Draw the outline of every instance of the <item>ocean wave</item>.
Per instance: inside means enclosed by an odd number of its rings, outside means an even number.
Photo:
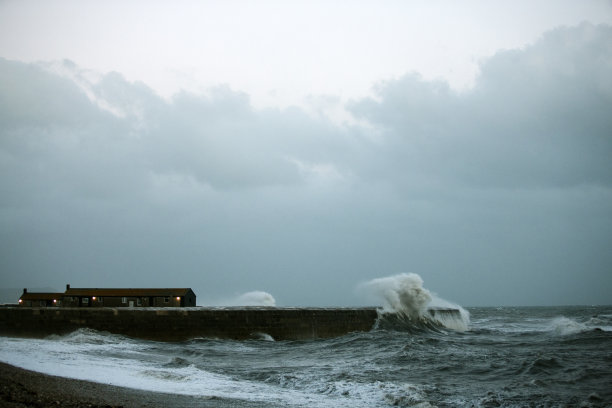
[[[163,367],[168,368],[179,368],[188,367],[192,365],[190,361],[183,358],[177,357],[173,357],[170,361],[163,365]]]
[[[404,332],[415,334],[430,331],[438,332],[443,330],[444,326],[438,322],[430,318],[423,316],[415,317],[411,317],[398,313],[392,312],[388,312],[384,310],[379,310],[379,314],[373,330],[380,330]]]
[[[104,331],[99,331],[88,328],[80,328],[69,333],[61,335],[51,335],[46,337],[47,339],[69,343],[78,344],[95,344],[99,345],[106,344],[116,344],[122,342],[128,341],[128,337]]]
[[[379,318],[375,327],[379,329],[383,328],[399,330],[408,330],[428,328],[433,329],[445,328],[457,331],[465,331],[469,329],[470,314],[460,306],[438,297],[423,287],[423,280],[419,275],[412,273],[395,275],[376,279],[361,284],[358,288],[372,296],[377,296],[383,300],[383,307],[379,312]]]
[[[612,331],[612,326],[609,326],[610,322],[607,322],[602,319],[596,317],[588,319],[584,323],[562,316],[555,318],[548,324],[547,331],[560,336],[565,336],[596,331],[608,332]]]
[[[589,330],[585,324],[576,321],[566,317],[562,316],[554,319],[550,322],[548,329],[552,333],[563,336],[568,335],[574,334],[582,332]]]
[[[251,334],[251,338],[254,340],[260,340],[274,342],[275,340],[272,336],[266,333],[260,332],[256,332]]]
[[[364,407],[497,406],[508,407],[531,406],[603,406],[612,399],[609,389],[611,358],[608,352],[612,334],[599,328],[610,326],[610,308],[555,307],[551,308],[519,308],[510,311],[491,308],[471,309],[473,321],[469,332],[456,332],[435,321],[426,308],[422,317],[413,317],[380,309],[379,330],[352,333],[332,339],[281,341],[196,339],[184,342],[168,343],[129,339],[114,334],[85,330],[45,339],[23,339],[0,336],[0,361],[50,374],[146,390],[241,401],[238,405],[248,408],[265,406],[305,408],[334,407],[360,408]]]
[[[558,358],[552,357],[539,357],[531,361],[523,362],[521,367],[520,372],[532,375],[537,375],[544,374],[549,375],[558,370],[562,369],[563,365]]]

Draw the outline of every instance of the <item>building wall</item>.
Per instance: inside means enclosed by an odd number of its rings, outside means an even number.
[[[61,299],[54,303],[52,300],[48,300],[44,299],[46,300],[22,300],[19,304],[19,306],[24,307],[59,307],[61,304]]]
[[[65,307],[191,307],[195,306],[195,295],[191,292],[186,296],[182,297],[166,296],[123,296],[119,297],[111,296],[94,297],[90,296],[64,296],[62,299],[62,305]]]

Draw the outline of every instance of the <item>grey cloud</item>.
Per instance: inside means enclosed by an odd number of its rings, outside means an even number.
[[[206,97],[183,93],[175,97],[169,110],[159,121],[153,119],[157,124],[156,128],[148,135],[152,142],[150,146],[156,149],[152,153],[160,171],[191,174],[202,182],[211,184],[216,188],[230,188],[291,183],[299,181],[295,167],[284,157],[289,154],[281,145],[272,151],[269,146],[274,145],[276,135],[271,135],[268,126],[252,109],[246,96],[232,91],[227,88],[212,89],[212,96]]]
[[[574,28],[562,28],[545,34],[542,39],[522,50],[502,51],[484,61],[474,89],[461,93],[454,92],[443,82],[425,82],[415,75],[408,75],[398,80],[381,83],[377,89],[377,100],[369,99],[353,102],[350,109],[356,116],[366,119],[386,129],[387,145],[381,154],[391,159],[391,167],[383,166],[382,172],[389,170],[393,173],[409,173],[417,178],[426,176],[484,187],[527,187],[568,186],[584,184],[610,184],[612,180],[612,163],[609,159],[612,153],[612,90],[610,76],[612,64],[612,27],[584,25]]]
[[[0,115],[3,133],[16,128],[46,127],[50,125],[59,126],[77,126],[92,120],[97,114],[95,107],[90,103],[85,95],[69,80],[45,71],[35,65],[29,65],[0,58]]]
[[[59,183],[83,192],[97,188],[103,190],[104,178],[109,195],[115,195],[118,187],[133,179],[128,188],[146,185],[151,174],[179,174],[220,189],[242,187],[301,183],[302,177],[293,159],[312,161],[332,159],[317,144],[332,145],[321,139],[336,132],[329,124],[320,124],[311,120],[299,110],[255,112],[244,94],[222,87],[212,89],[208,96],[182,93],[169,102],[164,101],[142,84],[126,82],[118,73],[110,73],[94,84],[88,84],[84,90],[71,81],[50,73],[37,66],[2,60],[1,73],[3,129],[2,148],[17,167],[25,160],[34,161],[41,170],[40,177],[57,177],[54,184]],[[67,64],[68,69],[79,70]]]

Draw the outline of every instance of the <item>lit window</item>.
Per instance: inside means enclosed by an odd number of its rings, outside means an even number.
[[[84,304],[88,304],[89,302],[89,298],[82,298],[82,303]]]
[[[122,303],[127,303],[127,298],[126,297],[122,297]]]

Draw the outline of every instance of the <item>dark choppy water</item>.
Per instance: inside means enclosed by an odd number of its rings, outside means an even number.
[[[492,407],[553,407],[566,406],[601,407],[612,406],[612,307],[576,307],[512,308],[470,308],[471,320],[468,331],[459,332],[439,327],[426,327],[386,320],[376,330],[328,340],[275,342],[267,340],[235,341],[198,339],[182,343],[161,343],[128,339],[120,336],[82,330],[67,336],[41,340],[0,338],[0,361],[48,373],[152,390],[215,397],[220,406],[261,407],[281,406],[312,407],[455,407],[459,406]]]

